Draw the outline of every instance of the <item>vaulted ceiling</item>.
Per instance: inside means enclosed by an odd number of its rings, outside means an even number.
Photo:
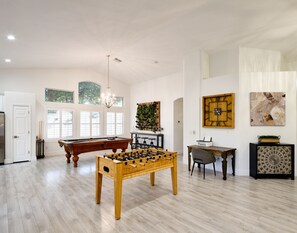
[[[156,78],[174,73],[182,70],[182,61],[185,54],[194,49],[202,49],[211,52],[219,50],[236,48],[242,46],[282,51],[287,60],[297,60],[297,0],[291,0],[126,0],[0,0],[0,69],[31,68],[95,68],[105,76],[107,72],[107,60],[106,55],[111,54],[111,59],[118,58],[123,62],[110,62],[111,78],[115,78],[126,83],[134,83]],[[13,34],[17,37],[15,41],[6,40],[7,34]],[[5,58],[9,58],[13,61],[9,63],[3,62]]]

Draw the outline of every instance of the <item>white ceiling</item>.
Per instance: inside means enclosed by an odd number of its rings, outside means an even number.
[[[288,60],[297,59],[297,0],[0,0],[0,68],[62,68],[85,67],[97,68],[100,73],[107,75],[107,54],[111,54],[111,59],[116,57],[124,61],[120,63],[110,62],[111,78],[116,78],[126,83],[134,83],[167,75],[182,70],[182,61],[184,54],[194,49],[201,49],[211,52],[223,49],[236,48],[240,46],[277,50],[281,50]],[[6,36],[11,33],[18,38],[14,42],[6,40]],[[4,58],[11,58],[12,62],[8,64],[4,62]]]

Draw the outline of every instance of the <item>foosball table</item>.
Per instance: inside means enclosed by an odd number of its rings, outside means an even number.
[[[141,150],[132,150],[131,152],[127,152],[117,153],[105,155],[100,155],[96,157],[96,203],[100,204],[101,199],[102,181],[103,175],[113,180],[114,180],[114,194],[115,216],[116,220],[120,219],[121,215],[122,180],[123,180],[135,177],[146,174],[150,174],[150,184],[154,187],[155,179],[155,172],[163,169],[170,168],[171,170],[171,175],[173,194],[176,195],[177,193],[177,152],[170,152],[166,150],[151,148],[147,149]]]

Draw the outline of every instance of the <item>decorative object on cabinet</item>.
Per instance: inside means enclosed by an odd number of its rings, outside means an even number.
[[[226,128],[234,128],[234,93],[229,93],[225,94],[221,94],[208,96],[203,96],[202,99],[202,125],[203,127]]]
[[[254,177],[255,179],[260,178],[290,178],[294,181],[294,144],[282,144],[268,143],[262,144],[250,143],[250,176]]]
[[[149,133],[135,132],[131,132],[131,139],[132,137],[131,148],[133,149],[137,149],[141,148],[143,149],[151,147],[158,148],[164,148],[164,134]]]
[[[136,128],[140,130],[149,130],[154,132],[159,131],[160,131],[161,127],[160,126],[160,101],[154,101],[156,102],[140,103],[137,104],[136,123]]]
[[[258,143],[280,143],[280,140],[281,136],[271,135],[258,135]]]
[[[285,121],[286,115],[285,117],[286,92],[250,92],[250,122],[251,126],[285,126]]]

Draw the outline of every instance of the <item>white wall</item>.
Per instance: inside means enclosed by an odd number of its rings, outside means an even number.
[[[237,126],[241,133],[239,138],[240,140],[238,146],[240,152],[238,161],[241,175],[249,175],[249,142],[256,143],[258,135],[281,135],[281,142],[296,144],[296,72],[252,72],[250,73],[241,73],[240,92],[239,100],[240,102],[240,112],[249,114],[241,114],[238,120]],[[250,126],[250,114],[249,116],[250,108],[250,92],[286,92],[286,122],[285,126]]]
[[[201,68],[201,58],[203,57],[200,51],[192,51],[185,56],[184,61],[184,95],[183,104],[184,134],[183,143],[184,141],[183,154],[183,162],[187,164],[188,158],[187,156],[188,152],[187,146],[190,145],[196,144],[196,140],[199,139],[200,127],[199,123],[201,120],[201,79],[202,75],[209,72],[204,72]]]
[[[46,112],[47,108],[55,106],[62,106],[68,109],[85,109],[90,108],[97,109],[97,106],[94,107],[85,105],[84,106],[77,104],[78,100],[78,83],[82,81],[90,81],[98,83],[102,87],[102,91],[105,91],[107,82],[107,78],[101,75],[95,71],[90,69],[22,69],[10,70],[6,69],[4,70],[0,70],[0,93],[4,93],[4,91],[23,92],[34,93],[36,97],[36,112],[34,125],[35,125],[38,134],[33,136],[38,136],[39,128],[39,122],[42,121],[45,128],[46,116]],[[125,111],[124,136],[129,136],[130,128],[130,89],[129,85],[125,84],[111,78],[110,83],[113,92],[118,96],[124,96]],[[45,88],[49,88],[56,89],[74,91],[75,93],[75,104],[53,104],[44,101],[44,95]],[[45,147],[45,155],[64,154],[63,149],[58,146],[57,140],[46,140]],[[74,126],[74,131],[78,133],[78,125]],[[43,128],[43,138],[45,135],[45,131]],[[98,106],[98,108],[103,108],[102,106]]]
[[[225,128],[203,128],[201,119],[199,124],[200,130],[199,139],[203,139],[204,136],[208,136],[212,137],[214,146],[219,146],[226,147],[237,148],[236,153],[237,157],[235,161],[236,165],[236,174],[240,168],[237,163],[240,159],[240,151],[238,147],[240,134],[238,126],[237,119],[240,118],[240,113],[238,110],[240,104],[238,100],[239,84],[238,73],[239,75],[239,57],[238,49],[232,50],[226,50],[211,54],[210,57],[210,78],[206,79],[202,79],[201,86],[201,94],[200,101],[202,101],[202,96],[206,96],[210,95],[228,93],[235,93],[235,126],[233,129]],[[216,168],[218,171],[222,171],[221,158],[217,158]],[[228,159],[228,167],[227,172],[230,173],[232,172],[231,167],[231,159]]]
[[[174,121],[173,123],[174,108],[173,108],[175,100],[183,96],[183,78],[181,73],[171,75],[153,80],[148,81],[137,84],[131,86],[131,131],[137,131],[135,119],[137,108],[137,103],[143,103],[147,102],[160,101],[161,121],[161,127],[165,129],[160,133],[164,133],[164,148],[169,150],[173,150],[173,129]]]
[[[282,57],[280,51],[266,50],[255,48],[245,48],[241,47],[239,50],[239,68],[241,73],[244,72],[277,72],[281,71],[282,61]]]
[[[241,49],[228,50],[217,52],[209,55],[209,78],[201,78],[201,74],[206,73],[201,70],[201,52],[191,52],[185,56],[184,89],[184,163],[187,163],[187,145],[196,144],[196,139],[206,136],[212,136],[214,141],[214,145],[238,148],[236,149],[236,175],[249,175],[249,142],[257,142],[257,135],[262,134],[268,134],[281,135],[281,141],[296,144],[296,72],[279,72],[282,65],[281,54],[277,51],[270,51],[258,49],[240,48]],[[286,127],[251,127],[249,120],[249,93],[255,91],[283,91],[287,93],[287,101],[286,106],[287,110]],[[224,93],[235,93],[235,129],[201,128],[201,97],[204,96]],[[229,159],[228,164],[228,173],[231,173],[231,164]],[[221,170],[221,164],[217,163],[217,170]],[[194,131],[199,133],[195,136]]]
[[[239,51],[239,96],[238,98],[240,103],[239,110],[242,113],[238,119],[238,126],[241,133],[239,148],[242,158],[238,160],[241,174],[244,175],[249,175],[249,142],[257,142],[257,135],[281,135],[281,142],[291,143],[296,144],[296,72],[280,72],[282,66],[289,66],[283,64],[281,53],[277,51],[249,48],[240,48]],[[250,126],[249,111],[250,113],[249,96],[249,92],[264,92],[262,91],[286,92],[286,124],[284,127],[270,126],[262,126],[254,127]]]
[[[12,92],[4,92],[4,96],[5,104],[4,108],[5,114],[5,163],[13,163],[13,153],[14,149],[13,136],[13,121],[14,123],[13,115],[14,117],[13,108],[14,105],[24,105],[29,106],[31,113],[31,144],[30,142],[31,160],[32,161],[36,160],[36,150],[35,143],[36,127],[35,123],[36,121],[35,98],[35,94],[30,93]]]
[[[0,94],[0,111],[4,111],[4,102],[3,104],[4,95],[2,94]]]

